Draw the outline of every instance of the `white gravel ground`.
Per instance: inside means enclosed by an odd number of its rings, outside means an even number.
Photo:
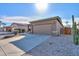
[[[29,51],[29,53],[30,54],[34,56],[78,56],[79,54],[79,45],[74,45],[73,42],[73,37],[69,35],[65,36],[63,35],[61,36],[55,36],[57,37],[52,36],[47,40],[42,43],[36,47]],[[23,54],[26,55],[28,54],[28,53],[25,53],[27,54]]]

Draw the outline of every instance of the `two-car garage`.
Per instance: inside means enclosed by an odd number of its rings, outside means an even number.
[[[49,18],[41,20],[33,21],[31,23],[32,27],[31,31],[32,29],[32,33],[39,34],[60,34],[60,29],[64,27],[63,26],[61,22],[61,19],[58,17],[51,17],[53,18]]]
[[[40,26],[37,25],[33,26],[33,33],[40,34],[51,34],[52,29],[51,28],[51,24],[47,25],[49,24],[45,25],[38,25]]]

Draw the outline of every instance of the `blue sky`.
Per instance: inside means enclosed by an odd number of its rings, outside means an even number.
[[[69,20],[73,14],[74,15],[76,16],[74,17],[79,17],[79,4],[76,3],[72,4],[74,3],[67,4],[69,3],[58,4],[60,3],[55,4],[57,3],[48,4],[48,7],[45,13],[39,13],[35,6],[35,4],[31,3],[24,3],[26,4],[22,3],[23,4],[19,3],[16,4],[12,3],[4,4],[6,3],[2,4],[4,3],[1,4],[0,2],[0,17],[5,16],[9,17],[7,16],[11,17],[9,16],[22,16],[32,18],[39,18],[37,19],[45,17],[46,18],[56,16],[60,16],[63,21],[64,19]],[[9,23],[5,22],[7,23],[7,25],[11,23]],[[31,20],[31,19],[30,18],[30,20]]]

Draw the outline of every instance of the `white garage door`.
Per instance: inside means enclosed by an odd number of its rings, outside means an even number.
[[[49,24],[45,25],[34,25],[33,28],[33,33],[42,34],[51,34],[52,29],[51,31],[51,25],[47,25]]]

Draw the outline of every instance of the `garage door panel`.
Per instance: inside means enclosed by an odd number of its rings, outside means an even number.
[[[36,25],[34,26],[33,27],[33,31],[34,33],[43,34],[51,34],[51,25]]]

